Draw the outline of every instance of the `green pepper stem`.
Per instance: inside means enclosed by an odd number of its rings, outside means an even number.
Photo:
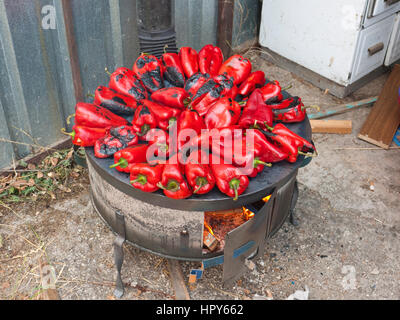
[[[168,129],[169,129],[177,123],[177,121],[176,117],[173,117],[169,119],[169,124],[167,128]]]
[[[242,101],[237,103],[241,106],[243,106],[247,104],[247,101]]]
[[[76,133],[74,129],[72,132],[66,132],[66,130],[67,129],[63,128],[60,130],[64,135],[68,135],[72,137],[72,140],[74,140]]]
[[[272,167],[272,164],[271,163],[267,163],[256,158],[253,163],[254,163],[254,168],[255,168],[259,165],[263,165],[268,167]]]
[[[264,127],[265,125],[266,129],[272,132],[274,128],[269,126],[265,121],[264,123]]]
[[[89,92],[86,96],[88,97],[95,98],[95,95],[90,93]]]
[[[143,185],[145,185],[147,182],[147,177],[145,175],[141,174],[139,174],[135,180],[130,181],[131,184],[135,183],[139,183]]]
[[[75,117],[76,116],[75,112],[74,114],[69,115],[66,120],[66,121],[69,126],[71,118]]]
[[[235,202],[238,198],[238,189],[240,185],[240,180],[236,178],[235,178],[233,179],[229,182],[229,184],[230,188],[234,190],[235,196],[233,199]]]
[[[193,100],[189,97],[183,100],[183,102],[184,106],[187,107],[192,101]]]
[[[168,44],[166,44],[163,49],[164,53],[167,53],[166,49],[169,47]]]
[[[194,192],[195,194],[202,188],[208,184],[208,180],[204,177],[197,177],[196,180],[196,185],[198,185],[198,186]]]
[[[288,85],[288,86],[281,88],[281,91],[285,91],[292,88],[293,86],[292,85]]]
[[[306,153],[305,153],[299,150],[298,153],[299,155],[303,155],[309,157],[317,157],[317,154],[312,153],[314,154]]]
[[[141,137],[142,136],[146,135],[147,133],[150,129],[150,125],[146,124],[144,124],[143,126],[142,124],[141,131],[138,133],[136,134]]]
[[[126,168],[128,165],[128,161],[125,159],[121,157],[118,162],[110,166],[109,168],[115,168],[119,166],[122,168]]]
[[[110,77],[112,74],[108,69],[106,66],[105,71]]]

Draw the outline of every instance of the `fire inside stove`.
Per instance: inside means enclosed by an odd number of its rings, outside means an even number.
[[[251,219],[255,216],[255,213],[245,207],[233,210],[219,211],[205,212],[203,239],[203,253],[206,254],[212,252],[216,252],[223,251],[225,246],[225,238],[228,233]],[[270,199],[271,195],[269,195],[261,200],[266,203]]]

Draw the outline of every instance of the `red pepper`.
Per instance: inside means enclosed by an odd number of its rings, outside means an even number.
[[[134,188],[138,189],[145,192],[156,192],[159,188],[157,185],[161,180],[162,173],[164,169],[164,165],[160,164],[153,166],[147,163],[138,163],[131,166],[130,177],[130,182]]]
[[[182,166],[178,162],[177,157],[171,157],[165,165],[162,175],[161,182],[158,183],[158,187],[164,190],[164,194],[168,197],[175,199],[182,199],[190,197],[192,195],[192,191],[190,187],[185,179],[183,174],[183,170]]]
[[[189,97],[193,99],[197,92],[210,78],[209,74],[195,73],[186,81],[184,89],[189,95]]]
[[[115,90],[103,86],[99,86],[95,91],[94,99],[93,103],[97,105],[105,108],[116,114],[121,115],[133,115],[137,107],[137,101],[133,97],[124,95],[116,92]]]
[[[215,84],[210,90],[206,92],[198,98],[193,101],[190,106],[198,112],[200,116],[205,116],[214,102],[216,102],[221,96],[221,92],[223,91],[223,87],[218,84],[215,83]],[[200,92],[202,88],[198,91],[199,92]],[[206,86],[205,84],[203,87]]]
[[[185,108],[189,104],[191,100],[188,93],[182,88],[176,87],[170,87],[168,88],[163,88],[152,93],[151,98],[155,102],[171,107],[181,109]]]
[[[140,163],[147,163],[147,153],[148,145],[138,145],[130,147],[126,148],[119,151],[114,154],[114,165],[111,165],[110,168],[116,168],[117,171],[125,172],[129,173],[131,168],[133,164]]]
[[[245,107],[244,108],[241,116],[238,123],[242,128],[248,128],[253,127],[257,128],[259,127],[264,129],[268,126],[272,126],[273,122],[273,113],[271,109],[264,103],[263,97],[260,89],[256,89],[250,96]]]
[[[234,79],[233,77],[229,77],[225,74],[221,74],[214,77],[213,80],[217,83],[223,88],[221,92],[221,97],[229,97],[233,99],[235,99],[238,93],[238,89],[237,87],[234,83]]]
[[[158,123],[158,127],[164,130],[166,130],[177,122],[177,119],[181,112],[181,110],[179,109],[169,107],[161,105],[152,101],[146,100],[142,102],[149,108],[149,109],[151,113],[155,115],[156,118]]]
[[[161,60],[163,67],[164,78],[171,84],[176,87],[184,87],[185,81],[185,75],[178,54],[174,53],[165,53],[161,56]]]
[[[140,79],[149,92],[154,92],[160,89],[164,86],[163,81],[163,66],[161,62],[155,56],[143,53],[138,57],[133,66],[132,70]]]
[[[168,133],[161,129],[157,128],[153,128],[148,131],[141,139],[148,142],[149,147],[153,147],[155,148],[154,153],[155,156],[167,158],[169,156],[170,152],[169,141],[169,137]]]
[[[294,107],[298,104],[299,104],[299,100],[298,102],[299,97],[291,97],[276,103],[267,103],[267,106],[272,109],[277,110],[281,109],[285,109],[289,108]]]
[[[215,184],[215,179],[213,175],[210,167],[208,164],[208,155],[204,153],[202,154],[201,149],[191,153],[189,156],[185,165],[185,173],[187,180],[189,184],[193,189],[193,193],[198,194],[205,194],[209,192],[214,188]]]
[[[190,47],[182,47],[179,52],[179,56],[181,63],[182,67],[187,78],[189,78],[199,71],[198,56],[198,55],[197,51]]]
[[[94,128],[75,125],[74,125],[72,129],[72,132],[70,133],[65,132],[65,129],[62,130],[63,133],[71,136],[73,144],[82,147],[89,147],[94,146],[97,140],[102,138],[106,135],[107,131],[107,129],[103,128]]]
[[[143,99],[147,99],[148,94],[144,85],[141,80],[137,77],[133,71],[127,68],[121,67],[114,71],[110,76],[109,88],[121,94],[133,97],[135,100],[139,101]]]
[[[178,132],[177,130],[178,138],[178,149],[180,150],[190,139],[190,137],[185,137],[184,141],[180,139],[180,133],[185,129],[191,129],[195,131],[197,135],[201,134],[201,131],[206,128],[203,118],[200,116],[196,110],[188,109],[186,109],[186,110],[182,112],[179,118],[178,125]],[[182,139],[182,134],[181,137]]]
[[[287,153],[270,142],[268,140],[262,132],[258,130],[254,129],[249,129],[245,131],[246,138],[249,135],[249,139],[253,139],[254,143],[255,143],[261,146],[262,150],[260,159],[265,162],[270,163],[274,163],[282,161],[288,158],[288,153]]]
[[[287,128],[287,127],[280,123],[277,123],[274,128],[269,127],[268,130],[270,130],[272,134],[269,134],[270,139],[277,143],[283,150],[289,154],[288,161],[292,163],[296,162],[298,154],[309,155],[304,153],[310,152],[314,153],[316,151],[314,145],[309,142],[305,139],[296,134]]]
[[[96,141],[94,148],[96,158],[107,158],[113,156],[117,152],[125,148],[138,144],[139,139],[133,127],[131,126],[122,126],[120,127],[114,127],[109,130],[109,133],[102,138]]]
[[[281,101],[283,97],[281,91],[281,87],[278,81],[273,81],[275,82],[270,82],[260,89],[263,95],[263,99],[266,104],[276,103],[277,102]]]
[[[266,81],[265,77],[265,73],[262,71],[256,71],[252,73],[251,73],[247,79],[243,82],[239,88],[238,93],[244,96],[247,96],[251,94],[256,88],[260,88],[264,86]]]
[[[128,124],[127,120],[121,117],[102,107],[87,103],[77,103],[75,107],[75,124],[79,126],[84,126],[94,128],[106,128],[115,126],[119,126]]]
[[[203,47],[199,52],[198,56],[200,72],[204,74],[207,73],[213,77],[217,75],[222,64],[224,59],[223,54],[220,48],[212,45],[213,44],[208,44]]]
[[[235,123],[239,120],[241,109],[240,105],[235,101],[230,98],[225,97],[220,99],[211,106],[205,116],[205,124],[208,129],[217,128],[222,128],[237,124]]]
[[[305,120],[306,114],[306,108],[299,97],[294,97],[293,104],[292,102],[288,108],[281,109],[271,108],[272,111],[274,116],[274,121],[278,121],[286,123],[290,123],[301,122]]]
[[[226,73],[229,76],[234,78],[234,84],[238,85],[247,79],[251,72],[252,68],[251,62],[247,59],[246,59],[239,55],[233,55],[223,63],[218,73],[222,74]]]
[[[241,194],[246,190],[249,184],[249,180],[247,176],[242,174],[240,169],[230,164],[224,164],[223,159],[219,159],[215,156],[211,156],[211,168],[216,181],[217,186],[220,191],[230,197],[232,197],[235,202]]]
[[[140,103],[139,103],[132,121],[133,126],[139,136],[143,136],[144,135],[152,128],[153,128],[157,127],[158,123],[156,116],[151,112],[147,104],[148,100],[144,100]]]

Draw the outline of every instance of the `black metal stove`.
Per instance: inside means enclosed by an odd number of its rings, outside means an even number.
[[[160,191],[152,193],[145,193],[135,189],[129,184],[129,175],[110,169],[113,159],[99,159],[94,156],[93,148],[86,148],[91,189],[91,198],[95,209],[105,222],[117,236],[115,244],[115,261],[118,271],[117,296],[124,294],[120,274],[122,263],[122,245],[125,241],[141,249],[163,257],[181,260],[201,261],[204,269],[223,263],[223,285],[230,285],[241,276],[246,269],[246,260],[253,259],[263,255],[265,243],[279,229],[290,214],[293,222],[293,210],[296,204],[298,192],[296,180],[298,169],[307,164],[311,158],[299,157],[296,163],[281,162],[274,164],[272,168],[267,168],[255,178],[251,179],[248,189],[235,201],[223,194],[216,188],[206,195],[194,195],[187,199],[179,200],[168,198]],[[253,218],[227,234],[223,252],[203,253],[204,212],[240,208],[244,206],[256,214]],[[301,123],[288,125],[290,130],[311,141],[311,128],[308,118]],[[261,201],[266,195],[272,195],[268,202]]]

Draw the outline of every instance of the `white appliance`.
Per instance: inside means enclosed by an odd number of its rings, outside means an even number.
[[[400,58],[400,0],[263,0],[262,15],[259,41],[262,46],[283,57],[343,87],[347,87],[364,78],[373,71],[385,65],[389,66]]]

